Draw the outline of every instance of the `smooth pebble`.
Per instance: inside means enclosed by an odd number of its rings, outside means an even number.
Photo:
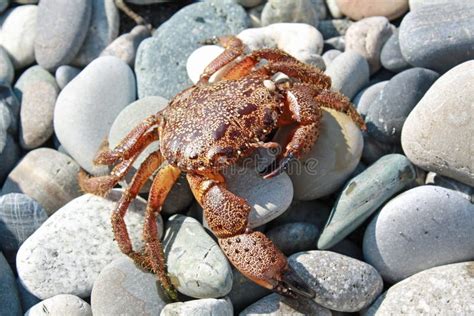
[[[265,5],[262,12],[261,19],[262,26],[265,26],[276,23],[288,22],[293,23],[303,23],[315,26],[317,26],[319,22],[319,18],[318,13],[313,5],[311,0],[295,0],[291,1],[279,0],[269,0]]]
[[[378,82],[362,90],[354,97],[353,102],[359,114],[364,118],[365,118],[374,100],[376,100],[385,86],[389,81],[388,80],[384,81]]]
[[[15,72],[12,61],[11,61],[9,56],[6,50],[1,46],[0,47],[0,82],[6,83],[11,85],[13,81],[15,73]]]
[[[252,281],[247,278],[240,272],[237,269],[233,268],[233,283],[232,288],[228,295],[228,296],[232,303],[235,313],[238,313],[248,306],[264,296],[269,295],[271,291],[263,287],[258,285]]]
[[[0,251],[0,303],[2,314],[4,313],[9,316],[18,316],[23,315],[21,305],[17,288],[14,275],[8,263]]]
[[[164,307],[159,316],[169,316],[184,315],[203,316],[213,315],[226,316],[234,316],[232,304],[228,298],[215,299],[213,298],[208,298],[206,299],[193,300],[185,302],[179,302],[168,304]]]
[[[378,16],[382,16],[386,17],[390,20],[393,20],[403,15],[408,9],[408,0],[377,1],[369,0],[336,0],[337,5],[341,12],[345,15],[349,17],[354,20],[359,20],[363,19],[367,17]]]
[[[67,294],[61,294],[49,298],[44,300],[30,308],[25,314],[25,316],[38,316],[57,315],[80,316],[92,316],[91,306],[86,302],[80,298],[76,296]]]
[[[61,90],[81,72],[81,69],[73,66],[65,65],[63,65],[58,67],[55,73],[55,78],[58,85]]]
[[[320,232],[318,228],[313,224],[302,222],[297,222],[295,223],[290,223],[275,227],[271,229],[266,233],[268,238],[274,243],[276,247],[282,251],[287,256],[297,252],[316,249],[316,242]]]
[[[327,39],[339,36],[345,36],[347,29],[354,23],[348,19],[332,19],[330,20],[326,20],[320,21],[318,25],[317,26],[318,31],[320,31],[323,36],[324,39]]]
[[[400,72],[407,69],[412,67],[404,58],[401,52],[399,41],[399,29],[396,29],[390,37],[385,43],[382,48],[380,55],[380,61],[383,67],[388,70],[395,72]]]

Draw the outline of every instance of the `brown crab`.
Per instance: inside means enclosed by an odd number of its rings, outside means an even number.
[[[215,40],[226,49],[205,70],[198,83],[178,94],[163,111],[149,117],[131,131],[114,150],[101,152],[95,159],[96,164],[116,164],[110,175],[92,178],[82,177],[81,184],[84,191],[103,195],[123,178],[139,154],[151,143],[159,139],[161,148],[147,157],[134,176],[112,215],[112,224],[115,236],[121,251],[133,259],[137,264],[154,272],[158,277],[163,287],[172,298],[176,298],[176,293],[166,273],[162,249],[157,233],[156,216],[160,211],[165,199],[181,172],[186,172],[188,181],[195,197],[202,207],[209,226],[218,239],[220,246],[233,265],[247,277],[256,283],[283,295],[293,297],[313,297],[314,293],[289,266],[286,258],[263,233],[249,229],[247,218],[251,208],[246,201],[226,189],[226,181],[220,172],[226,167],[249,155],[258,147],[271,148],[281,146],[267,138],[280,126],[291,125],[292,131],[275,163],[266,170],[265,178],[273,177],[283,171],[289,160],[299,158],[311,148],[318,137],[322,106],[347,113],[361,128],[365,128],[363,121],[347,98],[336,92],[329,90],[331,82],[329,77],[278,49],[261,49],[242,57],[244,46],[237,37],[227,36]],[[145,248],[143,252],[133,251],[124,219],[127,208],[147,180],[158,169],[150,189],[143,234]],[[228,64],[217,83],[209,84],[209,78],[217,71]],[[286,74],[288,79],[272,81],[272,76],[279,72]]]

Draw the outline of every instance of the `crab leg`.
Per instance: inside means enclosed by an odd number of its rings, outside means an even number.
[[[289,266],[286,258],[263,233],[254,232],[247,228],[248,216],[251,208],[245,200],[228,191],[225,187],[225,180],[218,172],[208,174],[186,174],[194,195],[204,210],[204,214],[210,228],[217,237],[222,249],[233,265],[249,279],[260,285],[283,295],[295,298],[302,297],[314,297],[314,293],[297,275]]]

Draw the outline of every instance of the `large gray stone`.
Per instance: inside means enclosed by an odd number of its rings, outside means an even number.
[[[57,315],[80,316],[92,316],[91,306],[86,302],[80,298],[76,296],[67,294],[60,294],[47,299],[35,305],[25,312],[25,316],[40,316]]]
[[[297,252],[316,249],[316,242],[320,232],[318,228],[313,224],[301,222],[294,223],[289,223],[270,229],[267,233],[267,235],[277,248],[281,250],[286,255],[290,255]]]
[[[233,310],[232,304],[228,298],[220,299],[209,298],[205,299],[193,300],[185,302],[179,302],[168,304],[164,307],[159,316],[173,316],[182,315],[205,316],[211,315],[226,316],[230,316],[234,315]]]
[[[408,0],[377,1],[369,0],[336,0],[336,3],[342,13],[350,18],[355,20],[359,20],[363,19],[367,17],[380,16],[384,16],[391,20],[395,19],[403,15],[408,9]]]

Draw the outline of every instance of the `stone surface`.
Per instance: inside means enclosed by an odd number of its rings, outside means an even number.
[[[278,316],[289,316],[312,315],[328,316],[332,315],[331,311],[310,300],[303,300],[299,301],[291,299],[285,298],[275,293],[273,293],[261,299],[249,306],[238,315],[241,316],[259,315]]]
[[[435,186],[419,186],[399,195],[384,206],[380,212],[371,222],[367,228],[364,237],[363,249],[365,260],[376,268],[388,282],[397,282],[421,271],[437,266],[474,259],[474,244],[470,241],[474,240],[474,218],[471,214],[474,210],[474,205],[464,198],[459,192]]]
[[[26,311],[41,301],[40,299],[39,299],[31,293],[22,285],[21,281],[17,278],[16,281],[22,308],[23,311]]]
[[[0,47],[0,82],[6,83],[11,85],[13,81],[15,73],[15,71],[11,60],[6,50],[1,46]]]
[[[245,308],[259,299],[271,293],[271,291],[265,288],[258,285],[247,278],[241,273],[237,269],[233,268],[233,283],[232,288],[228,296],[232,303],[234,311],[237,314]]]
[[[345,15],[349,17],[354,20],[360,20],[367,17],[378,16],[382,16],[386,17],[390,20],[396,19],[404,14],[408,9],[408,0],[381,1],[365,0],[336,0],[337,5],[341,12]]]
[[[290,223],[304,223],[311,224],[318,228],[318,230],[322,230],[329,216],[330,212],[330,207],[318,200],[300,201],[295,200],[288,209],[285,213],[271,222],[272,227],[276,227],[280,225],[284,225]]]
[[[390,37],[385,43],[382,48],[380,55],[380,61],[383,67],[388,70],[395,72],[400,72],[407,69],[411,67],[411,66],[404,58],[402,54],[400,49],[399,38],[399,29],[396,29]]]
[[[289,223],[270,229],[266,234],[279,249],[287,256],[297,252],[316,249],[316,242],[320,232],[318,228],[313,224],[301,222],[297,223]]]
[[[94,283],[91,295],[91,301],[92,311],[94,315],[116,315],[120,314],[131,315],[158,315],[166,303],[166,296],[162,291],[160,286],[153,274],[144,271],[136,266],[132,260],[126,256],[122,255],[103,268]]]
[[[16,163],[20,160],[21,154],[19,146],[16,143],[11,135],[5,133],[4,138],[0,134],[0,161],[2,162],[0,166],[0,184],[4,183],[4,181],[7,177],[11,170],[15,167]]]
[[[60,0],[41,1],[38,6],[37,33],[34,45],[34,51],[36,59],[39,65],[49,70],[55,70],[58,66],[67,64],[72,61],[80,49],[86,37],[91,20],[92,4],[92,0],[81,1],[77,0],[69,1],[65,2]]]
[[[324,40],[324,51],[334,49],[342,51],[345,51],[345,36],[337,36],[332,38]]]
[[[9,5],[10,0],[1,0],[0,3],[0,12],[3,12]]]
[[[174,215],[168,219],[166,233],[163,242],[168,271],[171,281],[178,291],[186,295],[196,298],[212,298],[224,296],[230,292],[232,285],[232,270],[225,256],[215,241],[206,233],[201,224],[192,218],[180,215]]]
[[[403,56],[408,63],[418,67],[432,69],[440,73],[443,73],[457,65],[474,58],[474,42],[471,35],[474,31],[474,3],[468,2],[460,3],[449,3],[449,5],[436,5],[423,7],[423,10],[415,10],[406,15],[400,26],[399,39],[401,51]]]
[[[368,165],[372,164],[379,159],[384,156],[389,154],[398,153],[403,154],[403,150],[399,144],[387,143],[380,142],[373,138],[368,133],[364,133],[364,146],[362,154],[362,161]]]
[[[374,84],[362,90],[356,95],[352,101],[356,108],[359,114],[364,118],[365,118],[374,100],[378,99],[381,92],[385,86],[389,81],[382,81]]]
[[[93,59],[97,58],[100,54],[117,36],[119,32],[119,25],[120,23],[118,10],[113,0],[94,0],[92,3],[91,14],[89,27],[84,41],[78,53],[76,54],[72,63],[77,66],[85,66],[90,63]]]
[[[195,84],[198,82],[201,75],[209,64],[224,51],[224,48],[216,45],[205,45],[193,51],[187,60],[186,67],[187,73],[192,82]],[[219,71],[210,78],[209,82],[214,82],[217,75],[218,75]]]
[[[472,203],[474,203],[474,187],[470,186],[449,178],[441,176],[433,172],[428,172],[425,179],[425,184],[431,184],[449,189],[457,191],[465,196],[464,197]]]
[[[98,174],[107,170],[105,166],[95,166],[92,162],[104,139],[108,134],[114,120],[121,110],[135,99],[135,79],[133,73],[127,64],[115,57],[99,57],[91,63],[61,91],[56,104],[54,116],[54,128],[57,137],[68,153],[89,173]]]
[[[309,153],[308,153],[297,162],[289,167],[289,173],[293,183],[294,189],[294,198],[298,200],[310,200],[319,198],[330,194],[334,192],[341,186],[356,167],[360,159],[362,152],[363,142],[362,133],[347,115],[331,110],[323,109],[323,116],[321,121],[319,138]]]
[[[345,35],[346,46],[346,50],[353,50],[357,52],[367,60],[369,65],[370,73],[373,74],[381,68],[380,58],[380,54],[383,46],[393,33],[393,27],[389,22],[387,18],[379,16],[369,17],[352,24],[348,29]]]
[[[14,90],[21,103],[20,118],[20,126],[19,142],[22,147],[27,150],[39,147],[53,135],[53,117],[56,100],[59,92],[59,88],[54,77],[50,73],[40,66],[36,65],[27,69],[20,77],[15,85]]]
[[[86,302],[80,298],[76,296],[67,294],[60,294],[47,299],[37,304],[26,311],[25,316],[37,316],[58,315],[81,316],[92,316],[92,311],[90,305]]]
[[[362,249],[356,244],[348,239],[344,239],[329,249],[327,250],[343,255],[362,261],[363,261],[363,256]]]
[[[151,95],[158,95],[169,99],[192,84],[187,76],[185,67],[187,58],[200,44],[203,40],[222,35],[237,34],[247,26],[249,21],[243,8],[231,0],[194,3],[183,8],[164,23],[155,31],[153,38],[145,39],[138,48],[135,66],[139,98]],[[181,40],[176,41],[177,37]]]
[[[317,26],[318,31],[320,31],[323,36],[324,39],[327,39],[339,36],[343,36],[345,35],[347,30],[353,23],[353,22],[347,19],[333,19],[331,20],[326,20],[320,21],[318,25]]]
[[[0,43],[7,52],[13,64],[15,69],[20,69],[33,63],[35,59],[34,50],[34,44],[36,33],[36,24],[38,11],[38,7],[35,5],[24,5],[13,8],[6,12],[2,18],[0,36]]]
[[[269,0],[265,5],[262,12],[261,19],[262,26],[266,26],[271,24],[284,22],[295,23],[303,23],[315,26],[317,26],[319,22],[319,16],[312,3],[311,0],[296,0],[292,1],[278,0]]]
[[[463,4],[467,2],[463,0],[408,0],[409,4],[410,11],[412,11],[422,9],[426,6],[437,5],[449,5],[453,3],[459,4]]]
[[[55,78],[58,85],[61,90],[81,72],[81,70],[82,69],[67,65],[63,65],[58,67],[55,73]]]
[[[12,171],[5,182],[2,189],[3,193],[23,193],[38,201],[43,208],[47,211],[49,215],[53,213],[71,200],[80,195],[80,190],[76,178],[79,171],[79,166],[68,156],[48,148],[39,148],[28,153]]]
[[[318,249],[327,249],[336,244],[352,232],[358,227],[373,213],[384,203],[415,180],[416,174],[415,168],[405,156],[397,154],[393,154],[382,157],[360,174],[352,179],[346,184],[334,206],[329,220],[321,234],[318,240]]]
[[[474,311],[473,303],[474,299],[474,261],[452,264],[429,269],[416,274],[396,284],[383,293],[363,315],[369,316],[380,315],[380,316],[391,315],[397,315],[409,313],[416,311],[417,314],[444,315],[452,314],[455,315],[471,315]]]
[[[327,67],[331,64],[334,59],[342,53],[341,51],[335,49],[331,49],[331,50],[326,51],[322,56],[324,62],[326,67]]]
[[[264,1],[262,0],[237,0],[238,3],[243,6],[247,8],[251,8],[259,5]]]
[[[354,312],[359,311],[371,304],[381,292],[383,287],[383,282],[378,272],[371,266],[364,262],[342,255],[328,251],[309,251],[297,253],[289,257],[289,264],[299,275],[317,294],[313,300],[322,306],[336,311],[349,312]]]
[[[121,35],[112,42],[101,52],[100,56],[114,56],[122,60],[126,63],[131,67],[133,67],[135,63],[135,59],[137,51],[139,45],[142,41],[150,36],[150,32],[145,26],[141,25],[136,25],[129,33],[125,33]]]
[[[342,16],[342,14],[336,2],[336,0],[325,0],[327,6],[333,18],[341,18]]]
[[[417,67],[402,72],[394,76],[383,88],[379,95],[372,103],[368,111],[365,119],[369,135],[377,140],[381,142],[399,144],[403,125],[407,117],[433,83],[439,78],[439,74],[431,70]]]
[[[233,316],[233,308],[231,302],[227,299],[219,299],[210,298],[206,299],[193,300],[185,302],[179,302],[168,304],[164,307],[159,316],[193,315],[198,316],[216,315],[223,316]]]
[[[325,72],[332,80],[332,89],[340,92],[349,98],[352,99],[360,89],[368,83],[369,79],[369,66],[366,60],[359,53],[352,51],[348,51],[337,56],[327,68]]]
[[[90,296],[93,284],[103,267],[115,259],[123,256],[114,240],[110,219],[110,215],[121,195],[121,191],[113,190],[107,199],[87,194],[75,199],[63,207],[54,214],[32,235],[21,246],[17,256],[17,264],[18,274],[22,282],[28,290],[38,297],[43,299],[60,294],[71,294],[84,298]],[[143,245],[141,237],[146,201],[138,197],[131,205],[125,219],[134,249],[140,249]],[[163,222],[159,215],[158,220],[158,231],[161,236],[163,230]]]
[[[1,252],[0,253],[0,305],[2,309],[2,314],[16,316],[22,315],[22,311],[17,289],[14,275],[9,265]]]
[[[474,187],[474,166],[472,162],[472,142],[467,141],[474,135],[474,126],[472,122],[472,105],[474,101],[474,61],[468,61],[454,68],[445,74],[434,83],[412,111],[406,120],[402,130],[401,141],[403,149],[409,159],[416,165],[428,171],[432,171],[470,185]]]

